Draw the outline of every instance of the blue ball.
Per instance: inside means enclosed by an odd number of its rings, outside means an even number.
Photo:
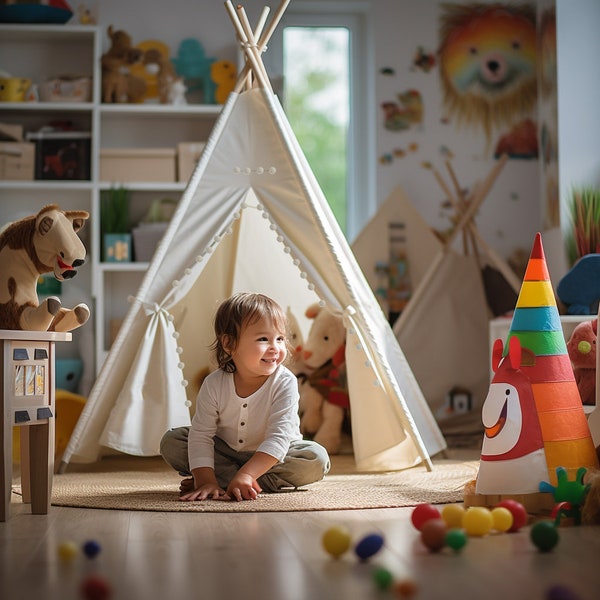
[[[378,534],[369,534],[361,539],[354,548],[355,553],[361,561],[365,561],[380,551],[384,543],[384,538]]]
[[[101,547],[99,543],[93,540],[88,540],[90,541],[85,542],[83,546],[83,551],[87,558],[92,559],[100,553]]]

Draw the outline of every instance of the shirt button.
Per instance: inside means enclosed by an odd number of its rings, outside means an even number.
[[[241,426],[245,426],[245,422],[242,421],[240,424]]]
[[[240,439],[239,438],[238,443],[242,444],[244,442],[242,441],[244,440]]]
[[[247,403],[245,403],[241,406],[244,408],[247,408],[248,404],[247,406]]]

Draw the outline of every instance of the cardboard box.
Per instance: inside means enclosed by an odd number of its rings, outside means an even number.
[[[174,148],[135,148],[100,149],[100,180],[107,182],[175,182],[176,153]]]
[[[90,150],[91,134],[87,132],[59,131],[61,132],[39,132],[27,134],[27,140],[34,142],[36,146],[35,169],[35,180],[90,180]]]
[[[33,143],[21,142],[0,142],[0,180],[34,180],[35,146]]]
[[[40,100],[44,102],[89,102],[91,99],[91,80],[89,77],[73,76],[62,76],[40,83],[39,88]]]
[[[178,170],[178,181],[183,182],[188,182],[197,164],[206,144],[205,142],[184,142],[177,145],[177,156],[178,160],[177,164]]]
[[[0,122],[0,141],[14,141],[19,142],[23,141],[23,126],[19,124],[15,124]]]

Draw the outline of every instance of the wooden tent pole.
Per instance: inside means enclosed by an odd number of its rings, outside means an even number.
[[[438,268],[459,232],[463,230],[467,223],[471,220],[508,159],[508,155],[503,155],[488,175],[482,186],[478,190],[465,210],[461,215],[459,220],[426,272],[409,302],[396,321],[393,326],[394,333],[398,335],[403,328],[405,323],[409,321],[417,306],[434,276]]]
[[[245,49],[246,53],[250,58],[256,76],[262,87],[272,91],[271,84],[261,57],[261,53],[258,48],[256,40],[251,27],[245,10],[242,5],[237,5],[237,13],[248,44]]]
[[[485,240],[481,235],[478,229],[473,222],[469,223],[469,228],[477,243],[483,249],[491,263],[495,266],[518,296],[520,292],[521,282],[511,268],[507,265],[505,260],[500,257],[493,248],[489,246]],[[447,168],[454,180],[456,180],[452,166],[447,162],[446,164]],[[475,194],[477,191],[477,187],[474,192]]]
[[[280,4],[273,16],[267,27],[261,35],[258,32],[259,27],[257,27],[257,32],[254,37],[259,39],[257,46],[260,55],[265,51],[267,44],[272,36],[286,9],[291,0],[281,0]],[[237,93],[241,90],[252,71],[252,67],[247,59],[233,91]],[[230,0],[226,0],[225,4],[228,12],[233,21],[235,13]],[[262,18],[266,19],[266,15],[263,10]]]

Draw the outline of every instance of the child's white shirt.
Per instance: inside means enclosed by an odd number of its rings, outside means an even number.
[[[281,462],[287,454],[290,443],[302,439],[298,413],[299,395],[297,377],[281,364],[277,369],[256,392],[245,398],[238,396],[235,389],[233,374],[227,373],[220,369],[212,373],[205,378],[196,400],[196,408],[188,438],[188,453],[190,470],[200,467],[214,467],[214,436],[218,436],[233,449],[237,451],[260,451],[272,456]]]

